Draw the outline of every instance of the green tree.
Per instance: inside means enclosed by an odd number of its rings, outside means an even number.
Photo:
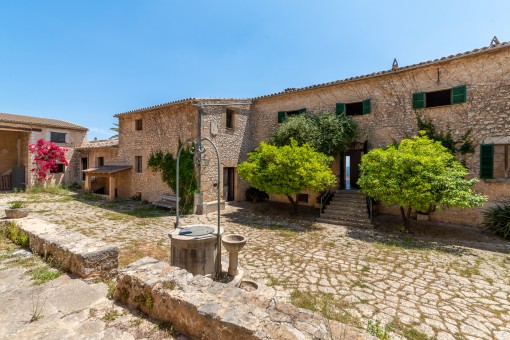
[[[332,155],[338,152],[346,149],[348,144],[355,140],[357,133],[357,127],[354,121],[349,117],[344,114],[338,115],[326,112],[318,116],[313,116],[306,114],[301,114],[292,116],[282,123],[269,140],[270,143],[279,146],[289,145],[292,138],[300,145],[307,143],[317,151],[328,155]]]
[[[190,147],[183,148],[180,156],[179,171],[179,191],[182,213],[187,213],[191,211],[193,206],[194,195],[197,191],[198,186],[194,169],[194,156],[190,151]],[[162,180],[175,192],[177,187],[176,178],[177,160],[172,153],[168,153],[158,150],[151,153],[148,160],[148,168],[155,172],[160,172]],[[182,145],[179,141],[179,147]]]
[[[333,158],[315,151],[310,145],[306,144],[299,146],[297,141],[291,140],[289,145],[279,147],[265,143],[261,143],[259,147],[254,151],[248,154],[248,160],[238,165],[238,172],[242,178],[248,181],[252,187],[264,191],[269,194],[281,194],[285,195],[293,206],[296,213],[299,202],[292,197],[304,190],[320,191],[336,182],[336,178],[329,166]]]
[[[388,205],[394,204],[399,205],[404,225],[409,231],[410,223],[410,216],[412,209],[419,211],[428,211],[431,206],[438,207],[472,207],[481,205],[488,198],[474,192],[472,187],[478,180],[477,178],[469,179],[465,178],[468,173],[467,169],[440,143],[429,139],[422,131],[420,136],[416,136],[411,139],[404,139],[400,143],[391,145],[384,149],[375,149],[363,156],[360,167],[361,175],[358,184],[364,193]]]
[[[119,125],[118,123],[114,123],[114,127],[113,127],[108,130],[115,131],[113,132],[117,133],[109,138],[111,140],[119,139]]]

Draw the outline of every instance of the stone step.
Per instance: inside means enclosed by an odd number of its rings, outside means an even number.
[[[368,213],[366,210],[361,212],[357,211],[345,211],[331,210],[327,209],[322,215],[333,216],[344,217],[342,216],[348,217],[364,219],[366,219],[368,215]]]
[[[353,191],[337,190],[334,192],[335,196],[355,197],[363,197],[363,199],[366,195],[360,192]]]
[[[366,205],[361,206],[345,205],[327,205],[326,208],[330,211],[337,211],[341,212],[343,211],[353,213],[355,212],[360,213],[364,213],[368,212],[367,209]]]
[[[374,226],[370,223],[358,222],[346,220],[339,220],[327,218],[319,218],[318,217],[317,222],[335,225],[348,226],[352,227],[367,228],[371,228]]]
[[[356,202],[344,200],[332,200],[329,204],[329,205],[333,206],[344,207],[342,206],[349,207],[357,207],[361,208],[362,207],[366,207],[366,202]]]
[[[319,218],[324,218],[332,220],[342,221],[346,221],[358,223],[370,223],[370,219],[366,217],[350,216],[345,215],[343,216],[336,215],[332,215],[325,213]]]

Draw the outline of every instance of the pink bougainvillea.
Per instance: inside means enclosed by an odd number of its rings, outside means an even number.
[[[37,182],[42,182],[50,180],[49,172],[52,170],[56,171],[58,168],[57,162],[65,164],[67,167],[68,163],[65,154],[68,148],[63,148],[51,142],[40,139],[34,144],[29,144],[29,150],[34,156],[34,162],[33,160],[34,167],[31,171],[35,172]]]

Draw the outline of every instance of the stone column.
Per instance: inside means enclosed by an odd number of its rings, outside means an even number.
[[[85,186],[84,190],[87,192],[90,191],[91,185],[91,180],[90,175],[89,173],[85,173]]]
[[[116,176],[115,174],[111,174],[109,177],[109,199],[111,200],[115,200],[115,184]]]

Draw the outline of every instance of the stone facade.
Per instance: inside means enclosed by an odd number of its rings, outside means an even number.
[[[326,111],[335,112],[336,103],[360,102],[366,99],[371,99],[371,113],[352,117],[360,128],[359,142],[368,141],[369,149],[385,146],[395,141],[417,134],[417,114],[430,119],[441,131],[451,130],[454,139],[459,139],[468,129],[472,129],[471,136],[475,146],[475,153],[466,155],[463,160],[469,169],[471,176],[480,176],[480,145],[493,142],[509,143],[510,139],[510,121],[508,117],[510,110],[510,49],[508,45],[454,58],[448,58],[415,66],[347,80],[258,98],[254,100],[254,143],[257,144],[267,139],[278,127],[277,112],[306,108],[308,112],[317,113]],[[433,92],[452,88],[460,85],[466,85],[467,95],[465,103],[426,108],[413,109],[412,94],[418,92]],[[476,185],[476,190],[488,196],[489,200],[486,206],[499,202],[510,202],[510,181],[508,177],[499,181],[483,180]],[[447,209],[433,214],[432,219],[445,222],[477,225],[480,221],[480,209]],[[398,213],[391,207],[383,207],[380,211],[388,213]],[[340,176],[337,158],[333,167],[336,174]]]
[[[63,173],[53,173],[50,182],[57,184],[69,184],[78,182],[81,175],[78,156],[75,152],[76,147],[83,145],[86,139],[87,128],[71,128],[48,126],[38,124],[24,123],[18,123],[0,120],[0,160],[0,175],[7,172],[18,165],[24,167],[25,175],[25,184],[28,186],[35,184],[35,178],[30,170],[33,166],[33,155],[29,153],[28,148],[29,144],[35,143],[40,139],[50,141],[52,132],[65,133],[65,143],[56,143],[57,145],[67,148],[66,157],[70,164],[65,168]]]
[[[153,201],[171,190],[161,181],[159,173],[153,173],[146,169],[147,159],[152,151],[160,149],[176,153],[178,141],[198,136],[198,105],[203,109],[202,135],[212,140],[218,147],[221,158],[220,182],[217,183],[217,162],[212,148],[205,143],[205,157],[209,159],[209,164],[204,167],[201,186],[205,202],[213,202],[217,196],[217,185],[221,190],[221,198],[227,200],[242,200],[248,184],[238,178],[236,166],[247,158],[247,154],[268,138],[278,127],[278,112],[304,109],[311,114],[320,114],[326,111],[335,112],[338,103],[346,104],[370,100],[370,113],[352,116],[360,128],[358,146],[365,142],[368,150],[384,146],[417,133],[417,114],[429,119],[442,131],[450,130],[455,140],[471,129],[471,138],[475,147],[475,153],[465,155],[462,160],[467,165],[471,176],[480,176],[480,144],[496,144],[495,165],[508,167],[510,151],[503,145],[510,145],[510,121],[507,116],[510,109],[510,45],[505,43],[410,66],[334,82],[297,89],[291,89],[278,93],[251,99],[187,99],[119,114],[120,135],[118,150],[105,158],[105,163],[135,165],[135,156],[142,156],[142,173],[135,172],[135,166],[123,183],[125,196],[133,196],[139,192],[145,200]],[[475,189],[489,197],[487,205],[510,201],[510,187],[509,170],[497,168],[494,174],[504,177],[493,180],[482,180]],[[448,103],[426,108],[413,109],[413,93],[425,93],[430,96],[441,91],[449,94],[458,86],[465,87],[465,99],[455,104]],[[475,225],[480,222],[480,209],[448,209],[434,213],[432,220]],[[343,177],[343,164],[338,157],[331,166],[338,178]],[[308,202],[302,204],[315,205],[319,193],[303,192],[308,195]],[[398,212],[392,207],[380,207],[379,211],[390,213]],[[270,200],[287,202],[286,198],[272,194]],[[223,176],[234,176],[230,182]],[[104,151],[95,150],[95,156]],[[137,124],[141,124],[141,129],[137,129]]]

